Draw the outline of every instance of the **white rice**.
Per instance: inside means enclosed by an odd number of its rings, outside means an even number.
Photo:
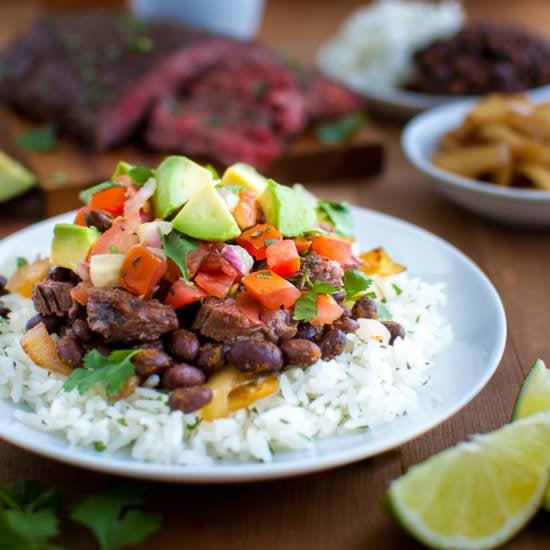
[[[377,427],[415,410],[418,405],[418,389],[428,382],[432,358],[452,340],[452,330],[439,310],[446,302],[443,284],[430,284],[403,274],[378,281],[378,294],[383,297],[394,319],[403,325],[407,332],[406,339],[397,339],[392,347],[387,344],[388,333],[380,323],[363,319],[356,334],[349,335],[346,352],[334,360],[322,361],[307,369],[291,368],[280,375],[280,392],[259,402],[249,410],[240,410],[228,417],[211,422],[199,422],[196,415],[170,411],[166,395],[151,388],[141,387],[128,399],[112,403],[107,400],[100,385],[81,397],[76,390],[64,392],[62,378],[34,365],[19,344],[27,320],[35,314],[31,301],[10,294],[2,299],[12,311],[9,320],[0,325],[0,397],[21,405],[14,414],[16,419],[34,429],[63,435],[71,444],[108,452],[128,450],[135,460],[167,464],[207,464],[219,459],[270,461],[276,451],[295,449],[315,449],[315,438]]]

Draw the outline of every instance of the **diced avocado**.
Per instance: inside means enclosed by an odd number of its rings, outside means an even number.
[[[259,201],[265,216],[267,222],[277,227],[282,234],[289,237],[296,236],[313,229],[316,224],[316,210],[308,199],[301,193],[292,188],[281,185],[272,180],[268,180],[266,189],[260,197]]]
[[[250,165],[243,163],[237,163],[228,167],[225,171],[221,180],[223,185],[242,185],[245,189],[256,192],[259,196],[265,191],[267,184],[267,179],[257,172],[255,168]]]
[[[0,151],[0,202],[10,199],[30,189],[35,183],[35,176],[15,160],[8,156],[4,152]]]
[[[88,227],[72,224],[61,223],[55,225],[50,257],[50,263],[55,266],[64,267],[74,271],[80,261],[85,259],[90,249],[100,235],[99,231],[94,227]]]
[[[155,213],[155,217],[164,219],[172,214],[187,202],[194,193],[212,180],[212,176],[210,171],[187,158],[182,156],[169,156],[159,166],[156,172],[157,187],[153,199]]]
[[[135,166],[125,161],[119,161],[114,172],[112,176],[112,179],[122,175],[127,175],[132,168]]]
[[[173,227],[180,232],[197,239],[206,240],[226,241],[237,237],[241,232],[227,205],[218,193],[212,182],[208,182],[201,190],[193,195],[172,221]]]

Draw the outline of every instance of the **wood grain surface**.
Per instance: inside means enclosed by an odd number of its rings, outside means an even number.
[[[376,179],[311,185],[312,190],[322,196],[351,202],[398,216],[436,233],[465,252],[487,273],[501,295],[508,315],[509,335],[505,355],[493,379],[474,401],[451,419],[415,441],[375,458],[329,472],[284,481],[218,487],[147,483],[151,508],[164,514],[163,529],[139,548],[179,549],[272,550],[315,550],[406,549],[419,547],[396,526],[381,509],[380,502],[389,482],[415,463],[465,438],[468,434],[492,430],[508,422],[519,383],[536,356],[550,360],[550,234],[507,227],[482,220],[450,204],[431,190],[425,180],[405,160],[399,149],[399,127],[380,122],[388,143],[386,171]],[[334,31],[336,24],[357,2],[348,1],[272,0],[268,5],[262,36],[268,42],[310,60],[319,41]],[[116,483],[116,479],[56,463],[0,442],[0,480],[35,479],[59,487],[70,500],[89,491]],[[550,23],[550,4],[545,0],[472,1],[465,3],[473,15],[526,22],[543,29]],[[541,514],[505,548],[527,550],[548,548],[550,539],[549,515]],[[5,235],[36,219],[36,198],[31,197],[26,205],[0,211],[0,234]],[[19,21],[31,15],[34,8],[27,3],[1,2],[0,7],[0,40],[8,21]],[[91,549],[95,546],[78,527],[67,525],[59,542],[68,548]]]

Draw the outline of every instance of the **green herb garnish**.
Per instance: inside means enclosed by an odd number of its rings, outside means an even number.
[[[19,269],[27,265],[28,265],[28,261],[26,258],[22,257],[17,257],[16,260],[16,265],[17,269]]]
[[[378,304],[377,302],[377,312],[379,320],[383,321],[392,319],[392,316],[389,310],[384,304],[379,302]]]
[[[131,360],[140,350],[132,349],[134,350],[116,350],[106,357],[96,350],[93,350],[87,353],[84,359],[84,367],[75,369],[67,379],[63,387],[65,391],[70,391],[76,388],[82,396],[96,383],[103,383],[109,397],[114,397],[120,392],[129,378],[135,374],[135,368]]]
[[[101,452],[105,451],[107,447],[106,447],[105,443],[104,443],[100,441],[95,441],[93,444],[94,448],[97,452]]]
[[[57,142],[56,135],[56,130],[54,126],[50,124],[21,133],[17,138],[16,142],[19,147],[31,151],[45,152],[53,150],[55,147]]]
[[[81,192],[79,195],[80,200],[86,204],[90,204],[89,203],[93,195],[100,192],[113,187],[120,187],[120,184],[110,180],[104,182],[100,183]]]
[[[177,264],[184,279],[188,281],[190,280],[187,264],[187,256],[189,252],[198,248],[196,241],[192,240],[175,230],[173,230],[167,235],[162,235],[162,246],[164,251],[169,258]]]
[[[345,272],[343,282],[347,300],[355,301],[367,293],[367,291],[371,286],[373,282],[372,280],[359,270],[349,270]]]
[[[294,310],[293,319],[297,321],[309,321],[315,318],[317,314],[317,295],[332,294],[338,292],[338,289],[326,283],[319,281],[314,281],[310,289],[301,296],[295,303]]]
[[[345,236],[352,237],[354,236],[354,230],[352,216],[350,207],[346,202],[339,203],[321,199],[318,203],[317,209],[335,228],[338,233]]]
[[[337,120],[323,123],[317,126],[316,133],[318,139],[324,143],[331,144],[338,144],[354,136],[366,123],[366,116],[362,113],[353,113]]]
[[[398,297],[402,292],[402,290],[397,284],[393,283],[391,285],[395,292]]]
[[[142,166],[134,166],[128,170],[128,174],[133,181],[137,183],[142,185],[147,182],[150,178],[155,176],[154,170],[150,168]]]

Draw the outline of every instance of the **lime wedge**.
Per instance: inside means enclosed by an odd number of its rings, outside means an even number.
[[[505,542],[527,523],[539,508],[548,482],[550,469],[550,413],[543,413],[510,424],[490,434],[475,436],[469,441],[435,455],[422,464],[412,467],[407,474],[392,483],[387,496],[389,508],[408,532],[426,545],[436,548],[487,549]]]
[[[513,413],[513,419],[517,420],[525,418],[537,413],[546,411],[550,411],[550,369],[547,369],[544,362],[539,358],[531,368],[523,382],[517,397]],[[549,485],[546,495],[543,507],[550,512],[550,487]]]
[[[35,176],[29,171],[16,161],[0,150],[0,202],[10,199],[30,189],[35,184]]]

